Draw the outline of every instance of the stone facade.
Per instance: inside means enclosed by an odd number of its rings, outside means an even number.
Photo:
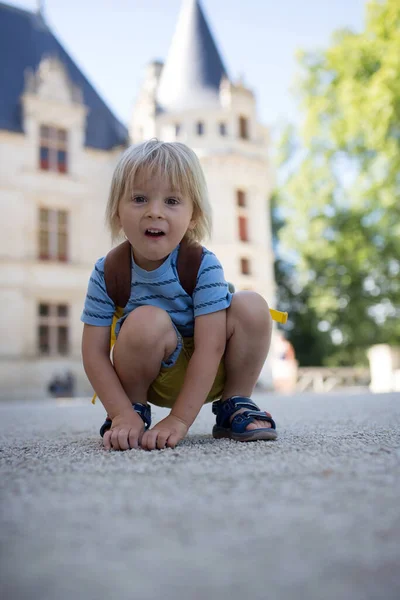
[[[86,119],[86,109],[68,78],[62,64],[55,60],[44,59],[37,73],[31,73],[27,78],[26,90],[22,98],[24,134],[0,131],[0,201],[3,217],[0,221],[0,304],[2,315],[2,335],[0,341],[0,397],[42,397],[50,380],[54,375],[72,371],[77,379],[79,393],[91,393],[82,369],[80,348],[82,327],[80,316],[87,286],[88,277],[95,260],[110,247],[109,235],[104,226],[104,210],[112,172],[121,150],[105,151],[91,149],[84,146]],[[67,356],[44,356],[38,353],[39,304],[68,306],[67,322],[69,342]],[[41,209],[62,210],[67,214],[67,261],[39,260],[39,217]],[[39,146],[40,128],[44,123],[68,131],[68,168],[66,173],[39,169]]]

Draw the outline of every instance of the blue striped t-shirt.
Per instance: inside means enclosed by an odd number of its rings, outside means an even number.
[[[135,308],[145,305],[153,305],[167,311],[181,335],[185,337],[192,337],[194,333],[194,321],[195,317],[226,309],[230,306],[232,295],[225,280],[222,267],[216,256],[204,247],[193,296],[189,296],[182,287],[179,280],[177,269],[178,246],[168,257],[160,267],[152,271],[147,271],[139,267],[131,256],[132,270],[131,294],[123,315],[115,327],[118,334],[121,321]],[[85,324],[100,326],[111,326],[116,306],[107,294],[104,277],[104,265],[105,257],[98,260],[90,277],[87,294],[81,319]]]

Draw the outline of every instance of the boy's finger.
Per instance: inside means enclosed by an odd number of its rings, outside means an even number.
[[[146,449],[147,447],[147,443],[148,431],[144,431],[139,441],[140,445],[142,449]]]
[[[111,431],[109,430],[105,432],[103,438],[103,445],[105,449],[110,450],[111,448],[111,444],[110,440],[111,436]]]
[[[142,443],[143,437],[146,433],[144,429],[142,429],[139,434],[138,439],[138,447],[141,447],[142,445]]]
[[[157,438],[160,430],[156,430],[152,429],[147,434],[146,441],[146,445],[145,449],[149,450],[153,450],[156,448]]]
[[[129,432],[125,429],[120,429],[118,432],[118,441],[119,449],[122,450],[126,450],[130,448],[129,445],[129,439],[128,441]]]
[[[167,447],[174,448],[175,448],[177,444],[180,440],[179,436],[176,434],[171,434],[168,439],[167,442]]]
[[[158,436],[157,439],[157,448],[160,449],[164,449],[166,444],[166,442],[169,436],[169,432],[167,431],[161,431]]]
[[[139,446],[139,438],[138,433],[136,430],[132,429],[130,429],[128,437],[129,446],[132,450],[132,448],[137,449]]]
[[[119,450],[118,434],[119,430],[117,429],[112,429],[111,432],[111,436],[110,440],[111,444],[111,448],[114,450]]]

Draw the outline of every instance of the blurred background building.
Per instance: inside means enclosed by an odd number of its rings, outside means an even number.
[[[268,156],[268,131],[258,122],[254,94],[240,81],[234,82],[229,77],[198,0],[187,0],[183,5],[166,64],[150,62],[135,105],[129,131],[115,117],[50,30],[40,10],[35,13],[0,3],[0,199],[3,217],[0,223],[0,308],[5,329],[0,342],[0,394],[5,397],[42,396],[51,382],[74,378],[77,394],[87,394],[91,391],[81,365],[81,313],[89,276],[95,260],[106,253],[111,244],[104,224],[104,211],[113,170],[121,152],[128,144],[155,137],[168,141],[182,141],[193,148],[201,160],[208,183],[214,215],[214,234],[209,246],[220,257],[227,278],[239,289],[251,289],[259,292],[274,306],[275,291],[269,211],[272,178]],[[272,381],[268,363],[260,381],[266,386]]]

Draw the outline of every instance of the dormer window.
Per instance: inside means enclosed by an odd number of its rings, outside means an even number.
[[[239,119],[239,137],[242,139],[248,139],[249,137],[248,124],[248,120],[245,116],[240,116]]]
[[[62,173],[66,173],[68,169],[67,158],[67,142],[68,142],[66,130],[44,125],[40,126],[40,170],[47,170]]]
[[[198,121],[200,122],[197,122],[197,126],[196,127],[197,131],[197,135],[201,136],[204,135],[204,129],[205,131],[204,124],[202,121]]]

